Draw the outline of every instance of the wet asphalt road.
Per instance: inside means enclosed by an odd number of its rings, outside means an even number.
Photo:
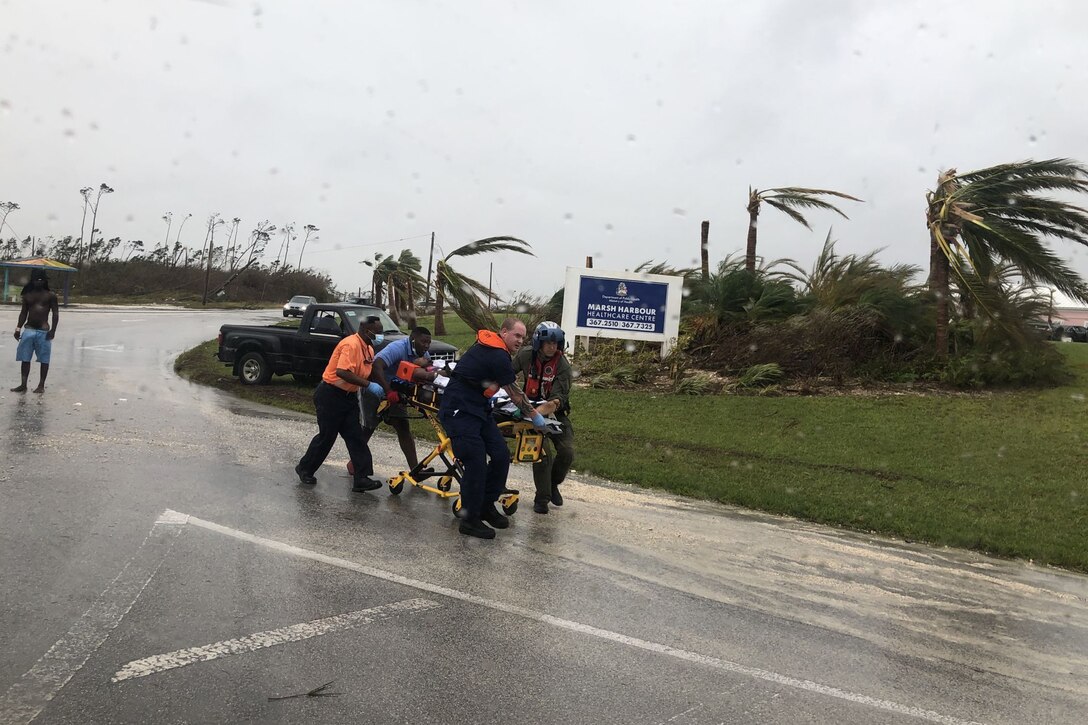
[[[458,536],[448,504],[422,492],[350,494],[344,446],[337,444],[313,489],[300,487],[291,470],[316,427],[309,417],[256,408],[178,379],[171,370],[176,353],[214,336],[221,322],[275,322],[279,313],[64,309],[45,396],[8,394],[17,377],[12,331],[17,309],[0,309],[0,353],[7,380],[0,395],[3,456],[0,460],[0,724],[112,722],[541,723],[1036,723],[1083,722],[1088,706],[1088,579],[1023,564],[879,540],[575,478],[564,487],[569,504],[545,517],[523,508],[493,543]],[[373,445],[379,476],[395,474],[402,460],[393,438],[383,434]],[[269,700],[306,692],[330,681],[332,695]],[[529,469],[515,465],[512,475],[530,491]]]

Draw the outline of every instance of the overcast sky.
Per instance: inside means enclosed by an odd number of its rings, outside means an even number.
[[[199,247],[209,213],[241,217],[244,231],[259,221],[318,225],[320,240],[308,247],[302,263],[327,271],[342,291],[370,287],[370,273],[358,260],[409,248],[426,261],[431,231],[443,253],[482,236],[511,235],[530,241],[538,257],[493,256],[496,290],[549,294],[562,285],[565,266],[581,266],[591,254],[598,269],[629,269],[648,259],[686,266],[697,262],[701,220],[710,220],[711,262],[744,249],[748,187],[809,186],[841,190],[866,200],[842,204],[850,219],[812,212],[813,232],[766,208],[759,227],[760,254],[811,263],[831,225],[841,253],[881,249],[884,262],[928,263],[923,197],[942,168],[970,169],[1019,159],[1067,156],[1088,163],[1085,80],[1088,69],[1088,4],[1081,2],[806,2],[638,2],[476,2],[224,0],[1,0],[0,198],[22,204],[7,220],[19,237],[78,234],[83,204],[77,189],[106,182],[117,191],[103,199],[97,224],[107,236],[144,240],[149,248],[165,239],[164,212],[174,212],[171,243],[186,212],[182,241]],[[1088,249],[1058,248],[1080,273],[1088,275]],[[488,257],[458,262],[463,271],[487,281]]]

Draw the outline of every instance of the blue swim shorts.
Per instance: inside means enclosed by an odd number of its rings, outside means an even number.
[[[16,352],[16,360],[20,362],[32,362],[32,353],[39,363],[46,364],[50,363],[52,341],[47,338],[47,331],[33,328],[24,328],[21,333]]]

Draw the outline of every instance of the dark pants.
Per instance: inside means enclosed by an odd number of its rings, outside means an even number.
[[[536,492],[536,500],[545,502],[550,501],[554,488],[564,481],[571,467],[574,457],[574,436],[569,417],[557,414],[556,419],[561,423],[562,429],[558,435],[548,435],[545,439],[545,447],[554,449],[546,451],[547,455],[539,461],[533,464],[533,473]]]
[[[358,400],[355,393],[350,393],[323,382],[316,387],[313,397],[319,431],[313,438],[298,465],[304,472],[312,474],[322,465],[336,441],[337,435],[343,438],[353,466],[356,482],[373,473],[371,453],[365,441],[359,418]]]
[[[460,484],[461,506],[467,520],[479,519],[481,510],[494,505],[505,487],[510,464],[510,454],[508,446],[492,417],[483,419],[469,415],[440,411],[439,420],[451,440],[454,456],[463,464],[464,474]]]

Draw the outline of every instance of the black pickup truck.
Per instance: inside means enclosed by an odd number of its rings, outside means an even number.
[[[335,346],[345,335],[357,333],[360,322],[370,316],[377,316],[382,319],[384,340],[376,350],[407,336],[383,310],[374,307],[340,303],[315,303],[308,306],[297,329],[279,326],[222,325],[218,337],[217,359],[231,368],[243,384],[260,385],[268,383],[272,375],[292,374],[298,379],[318,379],[324,370]],[[434,339],[429,352],[432,359],[454,361],[457,352],[456,347]]]

